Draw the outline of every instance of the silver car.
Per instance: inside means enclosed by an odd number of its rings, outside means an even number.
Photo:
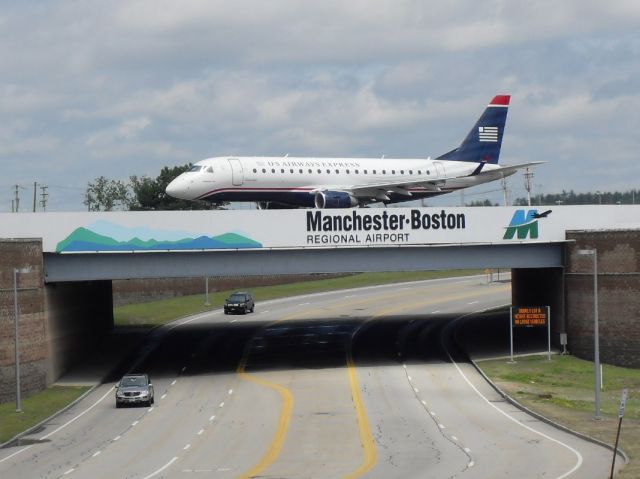
[[[148,406],[154,404],[154,391],[153,386],[147,374],[129,374],[124,376],[116,385],[116,407],[118,408],[125,404],[142,404]]]

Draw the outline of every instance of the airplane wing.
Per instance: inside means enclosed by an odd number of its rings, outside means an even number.
[[[393,193],[409,197],[413,195],[408,189],[418,187],[423,188],[427,191],[432,191],[436,193],[442,191],[441,187],[449,180],[464,178],[464,176],[452,176],[436,178],[424,176],[422,177],[413,177],[409,180],[405,178],[390,179],[386,181],[372,182],[355,185],[327,185],[317,186],[309,191],[310,195],[325,191],[334,191],[347,193],[356,198],[383,201],[389,201],[389,195]],[[516,165],[493,168],[487,171],[483,171],[484,163],[479,163],[479,166],[472,173],[466,176],[477,176],[483,178],[497,178],[509,176],[515,173],[520,169],[545,163],[544,161],[537,161]]]
[[[444,184],[446,180],[454,178],[436,178],[426,177],[414,177],[408,182],[406,178],[402,179],[375,182],[355,185],[323,185],[315,188],[309,192],[312,194],[322,191],[338,191],[348,193],[356,198],[369,199],[375,199],[381,201],[388,201],[390,192],[406,196],[412,196],[408,189],[412,187],[421,187],[427,190],[437,192],[441,191],[440,186]]]
[[[479,172],[478,175],[484,175],[495,174],[497,173],[506,176],[513,174],[519,170],[528,167],[546,163],[545,161],[535,161],[537,162],[532,162],[515,165],[509,166],[502,166],[497,169],[493,169],[485,172],[483,171]]]

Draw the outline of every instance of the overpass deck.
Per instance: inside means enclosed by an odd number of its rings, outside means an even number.
[[[233,210],[197,211],[0,214],[0,238],[42,238],[45,282],[166,277],[260,275],[312,272],[397,271],[468,268],[537,268],[563,266],[563,244],[568,230],[601,229],[640,229],[640,207],[633,205],[592,206],[457,208],[368,208],[325,210]]]

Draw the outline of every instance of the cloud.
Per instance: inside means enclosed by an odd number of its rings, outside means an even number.
[[[460,142],[490,98],[497,93],[513,94],[503,152],[506,162],[550,160],[537,174],[548,187],[602,188],[602,174],[628,170],[618,178],[607,177],[611,185],[632,185],[640,170],[632,156],[638,149],[640,93],[640,7],[636,1],[603,2],[592,0],[521,2],[504,0],[436,2],[406,0],[298,2],[282,0],[264,1],[150,0],[117,1],[103,4],[81,0],[77,2],[13,2],[0,12],[0,156],[8,183],[36,177],[52,184],[84,185],[99,174],[118,177],[145,173],[209,156],[229,154],[271,154],[426,157],[446,152]],[[580,175],[570,174],[580,164]],[[83,208],[79,201],[68,208]]]
[[[126,142],[130,142],[137,139],[144,130],[151,124],[151,120],[146,117],[141,117],[137,118],[132,118],[124,120],[117,125],[92,133],[86,141],[87,146],[94,147],[101,147],[108,146],[115,143]]]

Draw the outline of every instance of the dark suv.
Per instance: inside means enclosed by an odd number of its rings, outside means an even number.
[[[234,313],[238,313],[245,314],[248,312],[254,312],[254,301],[250,293],[246,292],[235,292],[228,297],[225,301],[224,308],[224,314]]]
[[[154,404],[154,391],[153,386],[147,374],[129,374],[124,376],[116,385],[116,407],[118,408],[125,404],[142,404],[148,406]]]

